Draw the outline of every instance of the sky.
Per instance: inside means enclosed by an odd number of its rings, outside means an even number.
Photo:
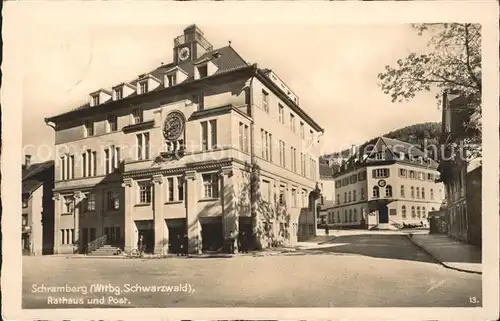
[[[286,24],[265,25],[245,24],[231,25],[223,24],[197,24],[215,48],[225,46],[230,40],[234,49],[249,63],[257,63],[260,68],[269,68],[276,72],[300,98],[300,107],[325,129],[323,149],[324,154],[362,143],[371,138],[408,125],[430,121],[440,121],[440,114],[433,93],[421,93],[408,103],[394,103],[379,89],[377,74],[383,71],[386,64],[393,64],[400,58],[412,51],[424,51],[426,42],[407,24],[380,25]],[[35,161],[40,161],[34,146],[54,146],[54,131],[44,123],[44,117],[61,113],[88,101],[89,93],[101,88],[109,88],[121,82],[130,80],[159,66],[161,62],[168,63],[172,61],[174,37],[183,34],[183,29],[194,21],[188,21],[184,24],[133,25],[89,25],[82,24],[68,28],[59,27],[56,21],[52,21],[53,26],[41,27],[31,30],[31,40],[26,55],[23,83],[23,137],[24,153],[32,154]]]

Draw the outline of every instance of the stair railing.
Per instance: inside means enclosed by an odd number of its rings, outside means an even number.
[[[87,254],[101,247],[107,243],[108,237],[106,234],[100,237],[99,237],[92,241],[87,244],[87,248],[86,252]]]

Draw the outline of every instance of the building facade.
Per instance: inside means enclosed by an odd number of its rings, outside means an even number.
[[[173,61],[126,83],[91,93],[89,103],[66,113],[45,119],[47,123],[55,128],[56,150],[60,153],[56,165],[56,184],[54,192],[56,225],[56,253],[73,251],[73,243],[77,243],[80,251],[92,244],[111,244],[129,251],[137,247],[141,236],[147,252],[166,253],[175,241],[187,239],[189,251],[193,253],[224,248],[228,237],[235,234],[259,248],[281,243],[295,243],[299,234],[314,233],[315,204],[319,197],[317,188],[319,144],[323,129],[300,108],[298,96],[272,71],[246,62],[230,45],[215,50],[196,25],[184,29],[184,34],[174,39]]]
[[[318,206],[318,220],[317,224],[318,228],[324,228],[327,223],[328,217],[328,209],[333,207],[335,204],[335,181],[333,177],[333,170],[330,166],[328,162],[320,158],[319,161],[320,183],[321,195]]]
[[[327,222],[330,227],[371,228],[376,226],[383,227],[389,225],[400,227],[404,224],[427,224],[427,212],[439,209],[444,196],[443,185],[435,182],[439,177],[436,164],[432,159],[426,158],[424,153],[415,146],[398,140],[381,137],[362,145],[358,150],[353,151],[352,155],[333,176],[335,180],[335,205],[327,210]]]
[[[440,161],[439,168],[446,191],[446,207],[448,223],[448,235],[455,239],[481,247],[481,181],[481,158],[469,158],[469,152],[463,142],[467,137],[473,134],[463,124],[469,120],[471,115],[471,110],[468,105],[473,97],[466,97],[456,94],[443,93],[443,97],[441,146],[444,146]],[[472,207],[467,203],[470,198]]]
[[[22,167],[22,217],[21,240],[23,253],[33,255],[52,254],[54,246],[54,210],[52,198],[52,190],[54,187],[54,161],[49,161],[42,163],[31,164],[31,155],[25,155],[25,163]]]

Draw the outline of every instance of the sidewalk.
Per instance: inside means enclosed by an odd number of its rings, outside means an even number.
[[[409,239],[418,247],[427,253],[444,266],[448,268],[460,271],[473,273],[482,274],[482,254],[481,250],[471,245],[459,242],[452,239],[446,235],[434,234],[410,234]]]

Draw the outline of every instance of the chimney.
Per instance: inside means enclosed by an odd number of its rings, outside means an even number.
[[[30,167],[31,163],[31,155],[27,154],[25,156],[25,164],[24,164],[26,169]]]

